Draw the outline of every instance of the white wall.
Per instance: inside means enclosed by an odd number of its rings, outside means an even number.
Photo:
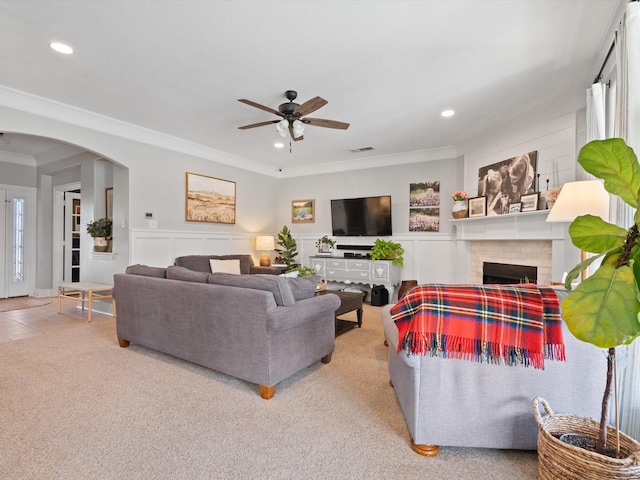
[[[279,230],[284,224],[289,227],[298,242],[300,254],[297,260],[309,266],[308,256],[315,254],[315,241],[324,235],[332,235],[330,208],[330,199],[386,195],[392,195],[392,214],[393,240],[402,244],[405,249],[402,279],[417,279],[420,283],[453,281],[455,270],[455,244],[453,240],[454,227],[448,220],[452,218],[450,213],[453,203],[450,194],[461,187],[463,176],[463,158],[455,159],[424,161],[414,158],[414,163],[394,165],[394,156],[388,156],[388,166],[311,176],[281,179],[279,186],[278,220]],[[441,206],[440,219],[440,232],[409,232],[409,184],[427,181],[440,181]],[[316,218],[314,223],[291,223],[291,200],[311,199],[315,200]],[[372,245],[376,237],[338,237],[338,244],[355,245]]]

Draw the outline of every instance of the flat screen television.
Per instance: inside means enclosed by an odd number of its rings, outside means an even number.
[[[331,208],[332,230],[334,236],[392,236],[391,196],[386,196],[382,196],[331,200]]]

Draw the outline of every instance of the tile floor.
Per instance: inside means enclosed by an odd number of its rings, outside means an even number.
[[[57,313],[58,303],[57,297],[51,297],[52,302],[44,306],[4,312],[0,312],[0,343],[23,339],[50,332],[70,328],[87,323],[87,311],[75,306],[74,301],[62,301],[61,314]],[[91,321],[113,317],[99,313],[94,310]]]

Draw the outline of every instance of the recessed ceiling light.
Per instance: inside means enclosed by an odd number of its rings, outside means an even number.
[[[277,148],[283,148],[284,146],[285,145],[281,142],[276,142],[275,144],[274,142],[274,147]]]
[[[441,112],[441,116],[444,117],[450,117],[454,115],[455,114],[454,110],[445,110]]]
[[[58,42],[54,42],[50,43],[50,48],[51,48],[57,52],[62,54],[69,55],[73,54],[73,49],[69,46],[63,43]]]

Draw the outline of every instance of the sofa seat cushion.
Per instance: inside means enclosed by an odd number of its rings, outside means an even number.
[[[200,272],[188,269],[184,267],[178,266],[169,266],[166,270],[166,278],[176,280],[201,283],[208,283],[208,278],[210,274],[205,272]]]
[[[129,274],[145,276],[161,278],[166,278],[166,269],[161,267],[154,267],[138,264],[127,266],[126,273]]]
[[[293,306],[296,302],[289,284],[286,278],[274,275],[265,274],[243,275],[237,275],[225,273],[212,273],[209,277],[209,283],[230,286],[259,290],[268,291],[272,293],[278,306]]]

